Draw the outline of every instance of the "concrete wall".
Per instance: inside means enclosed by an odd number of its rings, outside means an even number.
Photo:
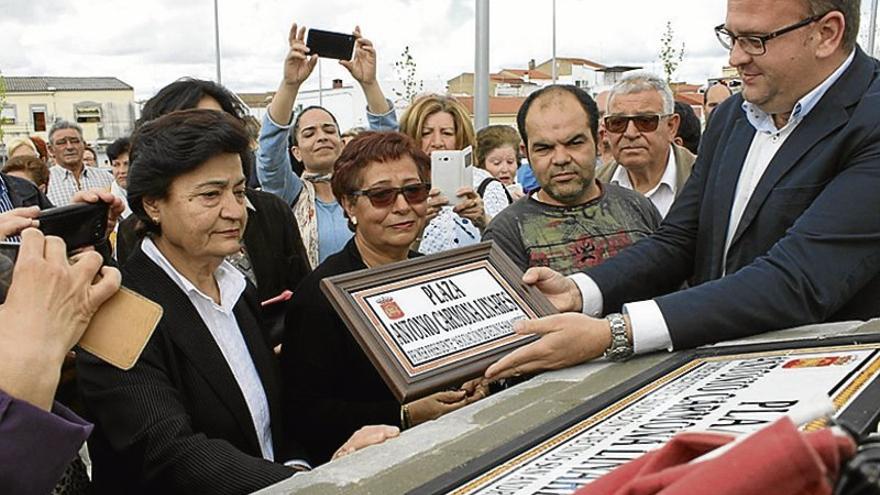
[[[263,494],[400,494],[405,493],[517,438],[539,426],[560,417],[601,393],[670,358],[670,353],[661,352],[635,358],[625,363],[613,364],[598,361],[567,369],[544,374],[450,414],[402,433],[401,437],[377,446],[373,446],[322,466],[308,473],[300,474],[259,492]],[[856,335],[880,332],[880,320],[867,323],[849,322],[810,326],[770,333],[741,341],[722,344],[731,345],[778,340],[813,339],[824,336]]]

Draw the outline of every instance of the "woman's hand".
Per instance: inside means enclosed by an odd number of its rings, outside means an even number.
[[[69,262],[65,244],[60,238],[44,236],[38,229],[27,229],[21,233],[22,242],[6,302],[0,308],[0,352],[0,387],[10,394],[46,410],[50,409],[64,359],[68,352],[79,340],[95,312],[120,288],[121,275],[115,268],[102,267],[102,257],[94,252],[82,253]]]
[[[441,391],[424,398],[414,401],[408,404],[410,423],[414,426],[437,418],[445,414],[458,409],[468,404],[468,393],[464,390],[456,390],[454,391]]]
[[[443,195],[441,189],[433,188],[429,193],[427,204],[428,205],[425,223],[426,225],[438,215],[442,207],[448,205],[449,203],[448,199]]]
[[[453,211],[462,217],[470,220],[481,230],[485,228],[489,221],[485,211],[482,198],[470,187],[464,187],[457,190],[456,195],[463,200],[453,208]]]
[[[376,53],[372,42],[362,37],[359,26],[354,29],[353,35],[356,41],[352,60],[340,60],[339,64],[346,68],[351,74],[353,78],[361,84],[374,84],[376,81]]]
[[[369,446],[379,444],[389,439],[397,437],[401,431],[397,427],[384,425],[369,425],[363,427],[357,431],[333,454],[332,459],[337,459]]]
[[[284,60],[283,77],[283,84],[297,88],[309,77],[318,61],[318,55],[310,55],[310,50],[305,43],[306,26],[298,27],[297,24],[293,23],[289,33],[288,44],[289,42],[289,50]]]
[[[483,377],[479,377],[464,383],[460,388],[461,390],[465,391],[467,395],[466,400],[468,404],[475,402],[489,395],[489,381]]]
[[[40,210],[36,205],[31,207],[17,208],[0,214],[0,240],[16,235],[25,229],[31,227],[37,227],[39,222],[36,219],[39,214]]]

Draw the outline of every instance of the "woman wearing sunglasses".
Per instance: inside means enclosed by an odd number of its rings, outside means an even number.
[[[484,391],[469,385],[461,390],[440,392],[405,405],[400,405],[320,289],[319,282],[326,277],[401,261],[417,255],[409,250],[425,223],[430,185],[429,159],[410,138],[400,133],[365,132],[355,137],[344,149],[334,168],[331,184],[334,195],[342,206],[354,236],[340,252],[332,255],[307,276],[295,292],[288,309],[281,362],[285,385],[284,408],[288,433],[302,443],[315,463],[325,462],[351,433],[368,424],[387,424],[405,428],[436,418],[482,397]]]

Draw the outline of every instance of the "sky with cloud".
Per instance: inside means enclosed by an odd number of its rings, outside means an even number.
[[[134,86],[137,99],[147,98],[164,85],[182,76],[214,79],[214,0],[79,0],[0,0],[0,30],[7,45],[0,51],[0,70],[4,75],[87,76],[114,76]],[[389,0],[373,1],[335,0],[307,1],[275,0],[219,0],[222,83],[236,91],[268,91],[277,88],[291,22],[334,31],[351,31],[356,24],[376,46],[379,59],[379,77],[388,94],[398,78],[392,66],[408,45],[426,90],[443,90],[446,81],[463,72],[474,71],[475,0]],[[685,44],[685,55],[675,79],[698,83],[719,75],[727,55],[715,38],[712,27],[724,21],[724,0],[657,1],[653,0],[557,0],[556,56],[583,57],[607,65],[637,65],[661,73],[658,55],[665,23],[672,22],[677,44]],[[540,63],[551,57],[552,39],[551,0],[490,0],[490,70],[525,67],[531,58]],[[326,87],[334,77],[351,84],[350,76],[333,60],[322,60],[322,77]],[[317,74],[313,74],[306,87],[317,87]]]

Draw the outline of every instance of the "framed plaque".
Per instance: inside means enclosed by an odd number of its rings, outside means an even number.
[[[512,328],[513,322],[556,313],[555,307],[538,291],[521,283],[522,273],[504,253],[490,241],[434,255],[327,278],[321,281],[321,288],[398,400],[407,402],[451,386],[456,386],[483,373],[486,368],[508,352],[538,338],[514,334]]]
[[[573,492],[625,463],[661,446],[676,434],[685,431],[710,431],[744,434],[768,425],[783,415],[816,401],[818,394],[830,397],[836,410],[834,419],[861,433],[875,428],[880,414],[880,343],[853,343],[851,339],[808,343],[790,342],[692,351],[675,356],[620,386],[596,397],[570,413],[536,429],[524,436],[465,464],[460,468],[417,489],[412,493],[468,495],[522,495],[538,493],[564,494]],[[818,420],[803,427],[809,431],[827,426],[827,420]]]

